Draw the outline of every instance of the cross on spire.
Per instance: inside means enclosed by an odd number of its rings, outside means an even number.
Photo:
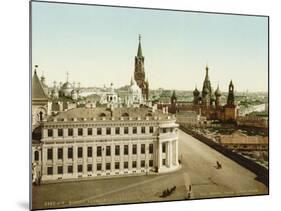
[[[66,75],[66,79],[68,80],[66,80],[68,83],[69,76],[69,72],[67,70]]]

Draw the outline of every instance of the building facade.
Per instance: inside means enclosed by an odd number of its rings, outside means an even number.
[[[33,160],[37,165],[36,167],[37,171],[36,175],[40,175],[42,182],[82,178],[105,177],[109,176],[156,173],[168,172],[177,170],[180,166],[178,160],[178,139],[176,119],[168,113],[148,108],[117,108],[113,109],[103,108],[75,108],[50,117],[40,125],[41,137],[39,142],[33,152]]]

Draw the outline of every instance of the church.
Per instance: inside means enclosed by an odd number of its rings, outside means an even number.
[[[227,98],[227,101],[225,105],[222,105],[221,101],[222,93],[217,85],[217,88],[214,92],[213,90],[209,76],[209,68],[210,67],[206,66],[205,71],[206,71],[205,76],[203,83],[202,91],[200,92],[196,86],[193,92],[193,101],[191,102],[182,101],[178,101],[175,90],[172,94],[169,104],[158,103],[158,109],[167,106],[169,107],[169,112],[174,114],[178,114],[184,112],[191,112],[189,111],[195,112],[201,116],[205,116],[207,120],[218,120],[222,122],[235,122],[237,118],[237,107],[235,104],[234,89],[234,85],[232,81],[230,81]]]

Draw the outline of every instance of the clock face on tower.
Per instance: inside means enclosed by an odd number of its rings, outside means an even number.
[[[143,76],[143,73],[136,73],[136,80],[142,80]]]

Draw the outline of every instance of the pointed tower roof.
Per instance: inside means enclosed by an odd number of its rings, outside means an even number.
[[[218,85],[216,90],[215,93],[216,96],[221,96],[221,92],[219,88],[219,85]]]
[[[35,68],[34,74],[32,80],[32,100],[48,100],[48,97],[44,90],[43,85],[42,86],[41,82],[38,77],[36,69]]]
[[[193,95],[195,96],[199,96],[200,94],[199,90],[198,90],[196,85],[194,92],[193,90]]]
[[[143,57],[141,45],[141,35],[139,35],[139,43],[138,48],[137,57]]]
[[[208,75],[209,71],[209,68],[207,64],[205,69],[206,69],[205,81],[209,81],[209,73]]]

